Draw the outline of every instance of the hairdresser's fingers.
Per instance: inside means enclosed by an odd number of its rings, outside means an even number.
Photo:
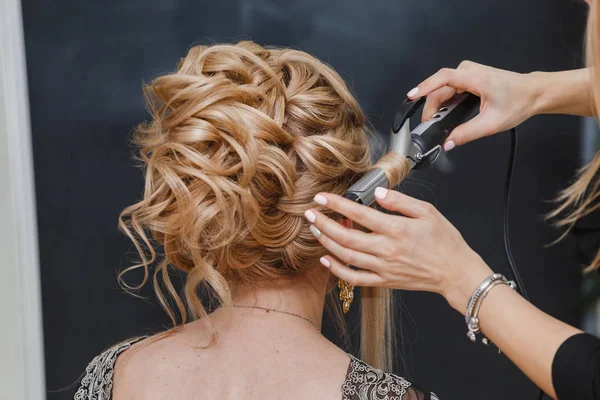
[[[422,121],[428,120],[430,118],[442,107],[443,103],[453,97],[456,93],[456,89],[452,87],[446,86],[436,90],[428,95],[423,109],[422,117]]]
[[[374,209],[349,200],[337,195],[329,193],[318,193],[314,199],[315,202],[341,214],[351,220],[374,232],[387,233],[386,228],[389,222],[390,216]]]
[[[377,202],[383,207],[388,210],[400,213],[405,216],[415,218],[425,217],[431,215],[437,211],[434,206],[427,202],[419,200],[397,191],[383,188],[377,188],[375,194]],[[388,216],[388,224],[392,224],[397,225],[402,221],[401,217],[392,217]]]
[[[373,272],[364,270],[354,270],[345,265],[332,256],[325,256],[320,259],[321,264],[330,269],[331,272],[339,278],[354,286],[382,286],[384,283],[383,279],[377,274]]]
[[[444,68],[439,71],[424,81],[415,88],[409,92],[409,98],[413,99],[425,96],[437,90],[446,86],[449,86],[461,91],[468,91],[474,94],[479,95],[477,88],[478,79],[474,79],[467,70]]]
[[[450,150],[455,146],[459,146],[480,138],[494,134],[501,130],[500,123],[492,113],[486,113],[484,112],[466,123],[459,126],[453,130],[447,139],[444,147],[446,150]]]
[[[377,236],[363,232],[359,230],[349,228],[329,218],[325,215],[313,209],[306,212],[305,217],[324,234],[344,247],[370,254],[374,254],[373,250],[378,247],[377,245],[380,240]]]
[[[322,245],[332,254],[345,263],[351,265],[376,272],[381,266],[382,261],[378,258],[372,255],[344,247],[324,234],[313,225],[310,228],[313,234]]]

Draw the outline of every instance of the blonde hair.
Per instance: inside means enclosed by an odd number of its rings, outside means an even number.
[[[574,182],[557,196],[558,207],[549,214],[549,218],[559,217],[555,225],[561,228],[566,228],[559,240],[565,237],[579,219],[600,208],[600,180],[596,178],[600,167],[600,152],[597,152],[593,160],[579,171]],[[591,74],[591,82],[590,89],[594,104],[593,109],[596,116],[600,115],[600,76],[597,69],[600,65],[600,7],[597,1],[591,1],[586,38],[586,62]],[[588,268],[588,271],[600,268],[600,252],[599,250]]]
[[[307,278],[325,251],[311,233],[303,215],[306,210],[317,206],[312,199],[317,192],[342,193],[371,167],[367,132],[363,111],[336,71],[304,52],[288,49],[264,48],[252,42],[241,42],[235,45],[194,46],[181,61],[175,73],[160,76],[144,89],[153,121],[139,125],[133,140],[139,148],[139,159],[145,169],[145,186],[142,200],[126,208],[120,216],[119,227],[133,242],[141,258],[139,263],[123,271],[118,278],[126,289],[139,289],[150,280],[150,266],[157,264],[152,278],[156,296],[176,327],[207,315],[207,310],[198,293],[205,289],[211,306],[231,306],[231,288],[236,284],[266,285],[278,278]],[[391,365],[391,313],[392,297],[388,289],[365,288],[363,292],[362,357],[376,367],[389,369]],[[131,286],[123,281],[123,273],[141,268],[144,275],[140,285]],[[179,295],[169,271],[181,271],[186,274],[183,296]],[[390,172],[395,180],[400,180],[402,166]],[[327,215],[333,215],[328,209],[320,209]],[[160,258],[154,242],[163,254]]]

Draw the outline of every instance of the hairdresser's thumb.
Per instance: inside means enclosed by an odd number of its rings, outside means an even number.
[[[480,114],[478,116],[454,129],[449,136],[444,145],[444,148],[447,152],[456,146],[460,146],[485,136],[488,136],[494,132],[490,131],[489,124]]]

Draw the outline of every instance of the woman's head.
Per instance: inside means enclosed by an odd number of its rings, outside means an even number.
[[[371,167],[364,116],[357,102],[336,72],[306,53],[288,49],[267,49],[249,41],[233,45],[194,46],[180,62],[176,72],[156,78],[145,90],[153,120],[139,126],[134,136],[145,171],[144,199],[122,211],[120,227],[137,243],[142,242],[147,251],[137,244],[143,261],[139,264],[148,278],[148,268],[157,258],[147,233],[162,247],[164,255],[155,272],[155,289],[163,286],[173,296],[184,321],[187,313],[170,280],[168,268],[187,272],[185,294],[193,319],[206,314],[197,294],[199,286],[206,285],[219,302],[229,302],[231,284],[264,284],[279,278],[305,279],[315,267],[324,251],[309,230],[309,224],[303,216],[304,211],[313,206],[312,199],[320,190],[340,194]],[[172,301],[159,294],[164,306]]]

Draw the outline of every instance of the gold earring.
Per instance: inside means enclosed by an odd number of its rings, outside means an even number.
[[[354,297],[353,289],[354,291],[354,286],[343,280],[339,279],[338,283],[338,287],[340,291],[339,298],[342,303],[343,313],[347,314],[349,310]]]

